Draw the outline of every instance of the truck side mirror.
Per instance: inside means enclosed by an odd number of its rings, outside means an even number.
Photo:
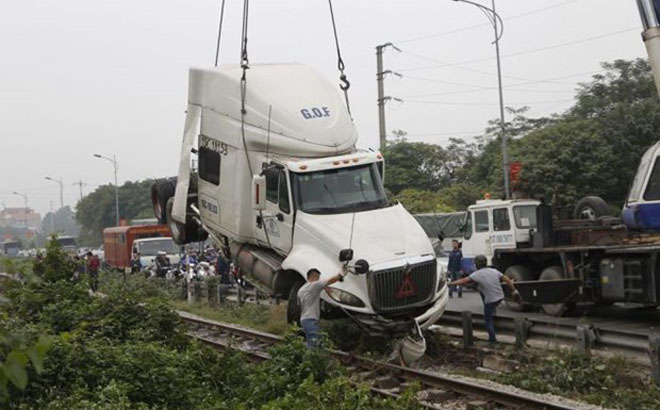
[[[344,249],[340,251],[339,256],[339,261],[342,262],[347,262],[353,259],[353,249]]]
[[[254,175],[252,179],[252,197],[253,209],[256,211],[262,211],[266,209],[266,181],[265,176],[258,175]]]
[[[356,260],[354,267],[356,273],[359,274],[364,274],[368,272],[370,268],[369,264],[366,260],[362,259],[361,259],[357,261]]]

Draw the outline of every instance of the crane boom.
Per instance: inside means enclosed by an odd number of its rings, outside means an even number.
[[[660,14],[660,0],[637,0],[637,3],[641,18],[644,30],[642,36],[646,49],[655,80],[656,87],[660,95],[660,22],[659,18]]]

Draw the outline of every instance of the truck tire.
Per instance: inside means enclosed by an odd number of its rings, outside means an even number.
[[[574,219],[580,219],[595,220],[600,217],[605,216],[612,216],[608,205],[603,199],[597,196],[588,196],[579,200],[576,205],[573,214]]]
[[[157,180],[153,183],[151,189],[151,196],[152,208],[154,212],[154,215],[160,224],[167,224],[167,212],[166,208],[169,198],[173,197],[175,192],[177,177]]]
[[[296,324],[300,327],[301,306],[298,297],[298,292],[305,282],[301,280],[294,283],[290,290],[288,299],[287,310],[287,322],[290,324]]]
[[[506,269],[504,274],[508,277],[512,279],[516,282],[526,281],[530,281],[534,279],[530,269],[522,265],[512,265]],[[512,300],[506,300],[505,304],[510,310],[519,312],[528,311],[534,306],[527,303],[518,303]]]
[[[186,225],[174,220],[172,217],[172,210],[174,201],[174,197],[170,197],[166,204],[166,222],[172,234],[172,238],[177,245],[182,245],[188,243],[186,236]]]
[[[569,303],[565,303],[545,304],[541,305],[542,309],[546,314],[551,316],[560,317],[571,311],[575,307],[575,303]],[[563,269],[559,266],[551,266],[544,269],[540,275],[539,280],[560,280],[564,279],[564,274]]]

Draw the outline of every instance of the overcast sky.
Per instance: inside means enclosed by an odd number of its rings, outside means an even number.
[[[120,182],[176,174],[186,104],[187,68],[213,65],[220,0],[22,0],[1,2],[0,13],[0,206],[22,206],[23,200],[11,192],[27,192],[30,206],[42,213],[59,206],[59,186],[43,177],[64,178],[64,203],[74,207],[80,192],[73,183],[82,179],[85,193],[112,180],[112,164],[92,157],[94,153],[117,156]],[[387,49],[384,67],[403,74],[401,79],[387,78],[385,94],[405,100],[402,104],[392,103],[387,110],[387,130],[404,129],[413,140],[442,144],[451,136],[468,138],[482,131],[489,120],[499,115],[492,29],[483,14],[473,6],[448,0],[333,0],[350,88],[351,107],[360,133],[360,147],[378,147],[375,45],[393,41],[403,52]],[[501,44],[506,106],[531,106],[530,116],[542,116],[570,107],[576,84],[600,71],[599,62],[645,56],[638,13],[634,0],[497,0],[497,9],[506,24]],[[251,63],[296,61],[312,66],[337,84],[336,58],[326,0],[254,0],[250,1],[249,54]],[[242,1],[227,0],[220,63],[238,63]]]

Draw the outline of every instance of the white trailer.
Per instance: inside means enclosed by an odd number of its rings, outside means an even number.
[[[330,83],[308,67],[298,64],[250,65],[244,97],[245,110],[242,115],[241,66],[231,66],[209,69],[191,69],[187,115],[178,178],[162,181],[154,185],[152,196],[156,216],[171,228],[175,241],[182,243],[203,239],[207,233],[217,245],[230,247],[232,256],[244,273],[255,279],[254,283],[277,297],[289,298],[289,321],[295,321],[300,313],[296,293],[305,280],[306,272],[312,268],[319,269],[323,277],[333,275],[351,258],[354,272],[322,293],[322,313],[329,317],[337,313],[349,316],[376,333],[403,334],[413,328],[426,328],[435,322],[444,311],[448,297],[444,270],[436,261],[433,247],[421,227],[401,205],[388,200],[383,187],[384,161],[380,152],[356,149],[357,131],[340,95]],[[198,173],[191,171],[191,152],[197,152]]]

